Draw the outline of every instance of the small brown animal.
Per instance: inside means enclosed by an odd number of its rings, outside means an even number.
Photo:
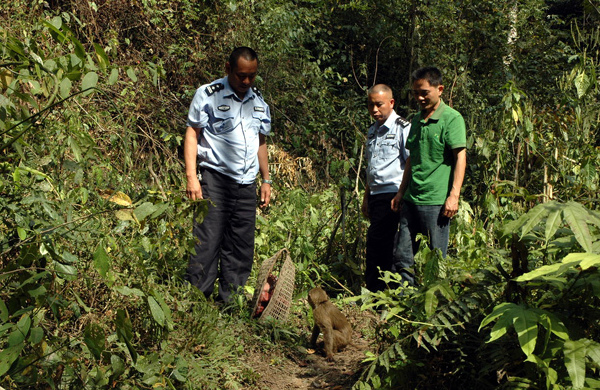
[[[308,295],[308,301],[313,310],[314,326],[311,341],[311,345],[315,345],[320,332],[323,333],[324,347],[327,361],[333,361],[333,354],[338,352],[341,349],[350,344],[352,335],[352,330],[350,325],[346,318],[338,308],[332,303],[324,290],[320,287],[316,287],[311,289]]]

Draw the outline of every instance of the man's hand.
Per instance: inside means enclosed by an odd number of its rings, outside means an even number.
[[[271,185],[266,183],[262,183],[260,189],[260,208],[265,208],[269,205],[270,201],[271,193]]]
[[[396,212],[400,212],[402,208],[402,201],[403,193],[402,195],[399,191],[392,200],[391,203],[391,209]]]
[[[197,176],[190,176],[192,177],[188,177],[187,183],[186,194],[188,198],[192,200],[196,200],[203,199],[202,191],[200,183]]]
[[[363,199],[361,206],[361,211],[363,216],[367,219],[369,219],[368,201],[366,195]]]
[[[457,214],[458,210],[459,199],[457,195],[450,194],[445,203],[442,211],[442,215],[446,217],[451,218]]]

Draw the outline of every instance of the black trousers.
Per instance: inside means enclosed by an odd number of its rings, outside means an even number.
[[[393,192],[368,196],[368,205],[370,224],[367,232],[365,281],[367,289],[373,292],[383,290],[387,288],[385,283],[379,279],[380,275],[378,267],[383,271],[391,271],[394,263],[394,258],[393,254],[395,245],[395,238],[398,231],[399,214],[391,210],[391,201],[397,193]]]
[[[201,185],[204,199],[209,199],[213,204],[209,205],[208,212],[203,221],[198,221],[195,216],[193,232],[198,241],[195,246],[195,253],[190,256],[186,277],[190,283],[198,288],[208,297],[212,294],[216,280],[219,279],[218,300],[229,301],[231,293],[246,283],[253,265],[255,224],[257,195],[255,183],[245,185],[239,184],[229,177],[213,170],[201,169],[202,176]]]

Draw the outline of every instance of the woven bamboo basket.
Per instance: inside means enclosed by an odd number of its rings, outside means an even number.
[[[263,320],[269,317],[282,321],[286,321],[288,316],[292,301],[295,279],[295,267],[290,257],[289,251],[285,248],[278,251],[272,258],[263,261],[257,278],[257,282],[252,300],[253,313],[257,313],[256,312],[260,303],[259,300],[263,287],[267,281],[269,274],[277,275],[277,281],[272,295],[267,305],[260,315],[258,320]]]

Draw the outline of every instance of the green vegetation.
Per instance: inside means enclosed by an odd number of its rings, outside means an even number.
[[[16,0],[1,6],[0,22],[0,386],[6,389],[180,388],[191,389],[256,388],[259,376],[242,357],[250,350],[268,351],[305,345],[308,311],[299,299],[295,306],[292,324],[257,324],[249,318],[247,297],[239,296],[229,308],[218,308],[181,280],[193,244],[191,217],[206,212],[206,203],[185,200],[183,166],[177,152],[182,142],[185,113],[195,88],[222,75],[224,60],[235,45],[255,46],[262,60],[258,85],[272,109],[274,124],[270,153],[275,182],[273,206],[257,218],[256,264],[287,246],[297,267],[296,294],[301,299],[317,283],[368,307],[386,308],[385,321],[376,326],[374,352],[367,355],[356,389],[393,389],[600,388],[600,212],[598,198],[600,179],[600,5],[596,0],[454,1],[423,2],[413,1],[230,1],[148,0],[128,1]],[[388,83],[395,90],[397,111],[408,116],[415,112],[407,90],[410,70],[430,63],[441,67],[445,77],[445,99],[466,116],[469,139],[468,169],[460,213],[453,223],[449,259],[443,261],[424,245],[417,258],[420,287],[361,295],[366,223],[360,216],[364,171],[362,146],[369,121],[364,90],[376,81]]]

